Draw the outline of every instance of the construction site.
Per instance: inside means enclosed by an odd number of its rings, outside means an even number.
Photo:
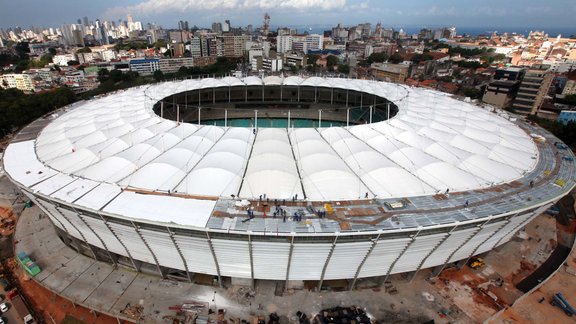
[[[532,322],[542,318],[565,320],[576,302],[573,290],[559,283],[575,273],[572,252],[574,240],[574,154],[547,131],[489,107],[482,107],[432,91],[372,81],[312,78],[260,78],[191,80],[136,88],[72,106],[32,123],[12,139],[4,154],[5,177],[0,180],[3,235],[14,238],[2,242],[13,254],[3,266],[35,312],[34,319],[60,323],[71,318],[87,323],[137,322],[142,323],[369,323]],[[273,102],[270,118],[299,115],[316,126],[300,126],[291,123],[259,125],[263,107]],[[243,118],[254,115],[247,127],[228,127],[228,118]],[[211,115],[225,126],[208,125],[200,120]],[[325,125],[328,116],[346,126]],[[259,107],[247,114],[248,101]],[[348,110],[360,111],[361,118]]]

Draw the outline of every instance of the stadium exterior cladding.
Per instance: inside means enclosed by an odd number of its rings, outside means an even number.
[[[541,129],[522,123],[522,128],[499,114],[449,97],[437,92],[370,81],[310,78],[244,79],[227,78],[165,83],[148,87],[137,88],[80,104],[59,117],[38,120],[22,131],[7,148],[3,164],[10,179],[48,215],[63,241],[80,252],[106,262],[132,267],[137,270],[190,280],[194,273],[225,277],[273,280],[316,280],[351,279],[380,276],[440,266],[486,252],[510,240],[517,231],[574,187],[574,157],[569,150],[558,151],[558,139]],[[153,111],[153,106],[162,99],[187,89],[264,85],[268,82],[347,88],[380,95],[398,106],[398,114],[390,121],[350,128],[316,129],[314,135],[324,140],[316,150],[333,147],[334,160],[340,158],[350,177],[337,173],[342,186],[355,187],[347,191],[332,190],[333,182],[322,188],[325,179],[315,177],[306,161],[304,137],[309,130],[281,130],[294,154],[292,162],[299,173],[294,191],[278,191],[269,198],[290,199],[294,193],[306,194],[310,201],[345,205],[379,209],[381,214],[322,218],[312,217],[303,222],[284,221],[280,218],[258,217],[244,223],[245,216],[235,212],[230,193],[257,202],[262,190],[242,190],[246,182],[263,186],[254,169],[262,146],[259,138],[271,135],[262,129],[252,136],[252,132],[211,126],[193,126],[160,119]],[[220,129],[221,133],[190,167],[184,165],[182,174],[166,188],[163,182],[144,186],[137,176],[150,162],[165,159],[171,148],[202,130]],[[343,150],[361,147],[366,151],[381,148],[365,133],[379,127],[395,127],[390,134],[400,139],[394,149],[403,149],[402,154],[379,152],[393,162],[394,174],[407,170],[405,182],[416,177],[423,182],[419,189],[408,187],[402,192],[392,192],[384,182],[373,173],[369,176],[361,155],[350,158]],[[227,133],[236,141],[230,150],[240,145],[236,137],[246,136],[247,156],[239,162],[238,176],[223,172],[221,177],[229,177],[223,190],[213,193],[219,182],[204,175],[204,195],[193,186],[199,177],[182,186],[226,140]],[[430,124],[449,120],[450,128],[474,136],[470,128],[475,120],[482,125],[482,118],[486,118],[485,126],[500,134],[493,146],[478,149],[474,156],[486,154],[485,164],[473,164],[473,142],[460,139],[458,132],[431,130]],[[176,142],[145,146],[133,161],[141,161],[154,146],[159,152],[124,174],[126,163],[103,179],[97,176],[118,164],[118,155],[126,158],[131,149],[154,138],[162,138],[168,133],[180,135]],[[90,106],[99,102],[108,109],[126,110],[126,115],[113,115],[103,124],[94,124]],[[518,175],[502,174],[504,180],[485,179],[473,168],[495,166],[507,171],[512,164]],[[458,151],[445,144],[452,154],[436,156],[433,149],[438,134],[450,136],[452,144],[462,146]],[[443,105],[449,105],[449,114],[455,109],[467,110],[463,126],[451,124],[449,116],[438,113]],[[117,162],[93,169],[119,138],[134,140],[108,154]],[[526,154],[497,146],[511,139],[524,144]],[[347,137],[348,145],[340,147],[333,132]],[[114,124],[99,138],[92,137],[105,124]],[[411,154],[418,146],[428,154],[423,159]],[[466,169],[467,181],[449,175]],[[403,210],[390,209],[391,203],[404,201]],[[432,169],[431,156],[441,163],[444,168]],[[87,147],[95,151],[98,144],[98,154],[91,155],[81,150]],[[456,157],[470,159],[468,164],[456,164]],[[151,135],[140,138],[141,129],[147,129]],[[127,125],[118,119],[133,118]],[[230,190],[230,185],[238,177],[238,184]],[[490,134],[478,132],[489,141]],[[418,113],[427,116],[417,121]],[[372,197],[363,200],[365,192]],[[134,118],[141,113],[146,118]],[[153,182],[155,177],[143,177]]]

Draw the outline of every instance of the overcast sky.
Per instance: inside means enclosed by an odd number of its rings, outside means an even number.
[[[505,27],[574,28],[576,34],[576,0],[482,0],[478,1],[458,0],[49,0],[0,0],[0,27],[56,27],[68,23],[75,23],[77,19],[86,16],[92,21],[98,18],[102,20],[126,20],[126,14],[130,13],[135,21],[150,22],[159,24],[166,28],[176,27],[179,20],[187,20],[191,26],[209,27],[212,22],[230,19],[233,26],[261,25],[263,13],[269,12],[272,26],[297,25],[331,25],[340,22],[346,25],[367,22],[375,23],[379,21],[385,26],[425,26],[430,27],[454,25],[458,27]]]

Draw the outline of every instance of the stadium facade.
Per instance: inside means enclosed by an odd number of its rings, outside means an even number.
[[[48,215],[63,242],[92,258],[167,277],[191,280],[194,274],[213,275],[222,284],[222,277],[292,281],[349,279],[353,287],[358,278],[380,277],[453,263],[490,250],[510,240],[518,230],[575,187],[573,154],[550,134],[489,107],[481,107],[436,91],[374,81],[320,78],[278,77],[237,79],[230,77],[170,82],[134,88],[74,105],[49,117],[39,119],[20,132],[6,149],[3,166],[11,180]],[[312,109],[314,116],[339,111],[334,117],[350,125],[341,127],[294,128],[288,121],[285,128],[258,128],[258,115],[293,112],[304,107]],[[250,127],[229,127],[228,117],[236,113],[253,116]],[[202,115],[223,116],[226,126],[201,125]],[[350,110],[360,107],[364,115],[350,123]],[[245,211],[250,204],[254,218]]]

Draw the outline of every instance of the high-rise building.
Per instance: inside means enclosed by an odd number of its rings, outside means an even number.
[[[381,39],[382,37],[382,26],[380,22],[379,21],[376,25],[374,35],[377,39]]]
[[[423,40],[432,40],[434,35],[431,29],[426,28],[422,28],[419,33],[418,35],[418,39]]]
[[[361,24],[361,37],[363,38],[367,38],[371,36],[371,23],[367,23]]]
[[[533,115],[537,114],[550,88],[554,75],[546,64],[541,66],[533,66],[527,70],[521,82],[515,99],[513,103],[513,107],[516,112],[522,114],[528,114]]]
[[[230,32],[231,28],[231,25],[230,20],[225,20],[224,25],[222,27],[222,32]]]
[[[322,50],[323,48],[323,35],[315,34],[310,34],[312,35],[307,35],[305,41],[307,45],[307,50]]]
[[[497,69],[491,81],[485,90],[482,100],[484,102],[500,108],[504,108],[508,107],[515,96],[519,85],[525,71],[521,68],[510,67],[510,68]]]
[[[277,36],[276,40],[277,42],[277,52],[279,53],[283,53],[290,52],[292,49],[292,45],[293,37],[290,35],[285,35],[281,36]]]
[[[63,38],[65,44],[70,46],[74,45],[74,42],[73,29],[71,24],[61,25],[60,31]]]
[[[222,35],[223,43],[223,55],[229,57],[239,57],[243,56],[246,50],[245,43],[250,40],[250,37],[246,35],[239,36],[235,35]]]
[[[213,24],[212,22],[212,32],[217,33],[221,33],[223,28],[222,29],[222,24],[218,22],[214,22]]]
[[[75,45],[80,47],[84,47],[84,42],[82,29],[74,29],[72,32]],[[83,25],[78,25],[81,26]]]
[[[188,31],[189,30],[189,26],[188,21],[184,21],[180,20],[178,23],[178,27],[180,31],[181,30]]]

